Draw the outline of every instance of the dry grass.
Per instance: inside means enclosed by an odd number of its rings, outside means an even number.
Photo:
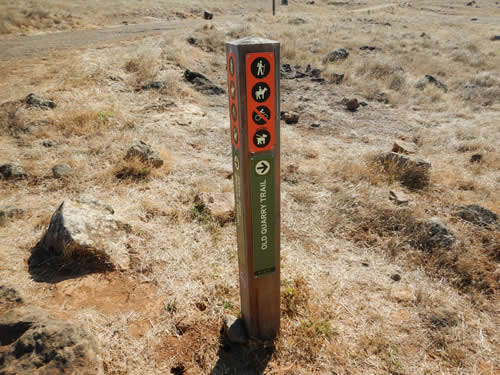
[[[0,9],[2,32],[17,33],[59,29],[49,24],[58,14],[72,13],[75,24],[63,20],[61,25],[75,28],[128,21],[180,19],[175,11],[199,20],[203,6],[216,13],[209,24],[121,42],[99,49],[73,51],[31,61],[1,63],[0,122],[3,163],[17,163],[27,170],[26,180],[1,182],[2,205],[23,207],[25,214],[6,220],[0,230],[0,279],[20,290],[31,305],[43,307],[56,316],[83,324],[99,340],[107,374],[208,374],[243,373],[249,368],[264,374],[492,374],[499,372],[498,295],[499,230],[469,224],[454,214],[458,205],[479,204],[500,214],[500,170],[498,114],[499,58],[495,42],[490,41],[491,24],[471,23],[468,11],[478,12],[480,19],[496,8],[489,4],[476,9],[444,0],[361,10],[360,4],[329,5],[323,0],[313,6],[293,0],[272,19],[267,1],[233,5],[229,13],[225,1],[193,3],[170,0],[126,2],[111,0],[99,5],[99,13],[86,2],[39,4],[40,9],[52,9],[28,21],[21,2]],[[282,125],[282,237],[281,334],[273,344],[253,340],[246,346],[232,346],[219,334],[224,313],[240,314],[234,222],[221,224],[195,203],[198,192],[218,193],[232,191],[230,138],[228,130],[227,97],[204,97],[181,78],[185,68],[200,72],[222,87],[226,85],[224,41],[252,34],[282,41],[281,62],[322,69],[322,76],[330,80],[334,73],[345,73],[343,83],[319,85],[307,79],[282,80],[282,109],[301,113],[298,125]],[[132,227],[128,248],[131,258],[130,271],[89,274],[49,284],[34,281],[24,262],[48,225],[49,217],[64,198],[88,194],[113,206],[117,217]],[[433,164],[424,188],[408,189],[407,175],[373,161],[379,153],[390,151],[395,138],[417,142],[418,156]],[[447,250],[427,240],[425,222],[436,215],[456,233],[456,243]],[[138,160],[123,160],[129,146],[141,139],[160,152],[165,164],[157,170]],[[30,108],[21,102],[28,92],[35,91],[58,103],[52,111]],[[351,56],[343,62],[323,63],[331,49],[347,47]],[[421,91],[414,86],[428,73],[448,86],[448,93],[430,84]],[[51,166],[63,162],[73,166],[72,175],[60,180],[52,178]],[[339,103],[343,97],[356,97],[369,105],[349,113]],[[410,199],[408,206],[397,206],[389,200],[389,190],[402,190]],[[162,90],[141,89],[153,79],[166,83]],[[482,153],[482,163],[470,163],[471,154]],[[376,45],[377,51],[360,51],[362,45]],[[321,128],[310,129],[311,122],[320,120]],[[52,140],[53,147],[42,146],[43,140]],[[294,21],[298,16],[307,21],[301,25]],[[382,5],[370,0],[365,7]]]

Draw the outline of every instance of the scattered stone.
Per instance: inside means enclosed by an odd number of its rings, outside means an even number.
[[[203,192],[196,195],[194,204],[197,205],[199,211],[204,211],[213,217],[222,225],[235,220],[235,212],[234,193],[213,193]]]
[[[141,140],[140,142],[132,146],[128,151],[124,159],[127,160],[137,157],[144,163],[151,165],[155,168],[159,168],[163,165],[164,161],[162,160],[160,156],[151,146]]]
[[[483,158],[483,155],[481,154],[474,154],[471,156],[470,163],[481,163]]]
[[[204,11],[204,14],[203,15],[205,20],[212,20],[213,18],[213,13],[212,13],[208,11]]]
[[[332,82],[336,84],[341,84],[344,79],[345,74],[343,73],[332,73],[331,78],[332,76]]]
[[[7,221],[8,219],[12,219],[20,216],[24,214],[24,210],[13,206],[8,206],[0,210],[0,226],[4,225]]]
[[[311,70],[310,71],[311,76],[315,78],[319,78],[321,75],[321,70],[316,68]]]
[[[298,114],[294,112],[283,111],[281,114],[281,119],[285,121],[285,123],[290,125],[299,123],[298,122],[300,117],[299,114]]]
[[[434,85],[445,92],[449,91],[448,90],[447,86],[441,82],[431,75],[425,75],[424,79],[418,82],[415,87],[418,89],[423,90],[429,82],[430,83]]]
[[[157,89],[157,90],[162,89],[167,86],[166,85],[164,82],[158,81],[154,81],[147,84],[142,87],[144,90]]]
[[[290,73],[292,72],[292,68],[290,64],[282,64],[281,68],[281,72],[286,73]]]
[[[409,203],[409,199],[405,193],[399,191],[391,190],[389,193],[389,199],[398,205],[406,205]]]
[[[417,151],[417,147],[418,146],[413,143],[406,142],[401,140],[396,140],[393,145],[392,151],[396,153],[407,154],[415,154]]]
[[[307,74],[303,72],[299,71],[297,71],[295,75],[295,78],[298,79],[302,78],[307,77]]]
[[[306,4],[309,5],[314,5],[315,3],[315,1],[313,0],[309,1],[307,1]]]
[[[390,103],[389,96],[384,92],[380,92],[376,94],[374,99],[378,102],[385,103],[383,104],[388,104]]]
[[[306,23],[305,19],[298,17],[294,19],[289,21],[290,24],[294,24],[297,25],[304,24]]]
[[[491,37],[491,41],[500,41],[500,35],[495,35]]]
[[[430,163],[424,160],[417,158],[392,152],[384,153],[379,156],[379,160],[383,164],[385,169],[401,181],[401,183],[411,189],[421,189],[428,186],[430,178],[429,171],[431,167]]]
[[[478,21],[478,18],[471,18],[471,21]]]
[[[342,48],[340,48],[330,52],[327,56],[327,61],[329,62],[333,62],[346,59],[349,55],[349,53],[346,49]]]
[[[473,0],[474,1],[471,1],[467,3],[466,2],[466,6],[471,6],[477,3]]]
[[[466,221],[479,226],[487,226],[495,223],[498,219],[497,214],[490,210],[478,205],[472,204],[473,205],[462,206],[458,207],[459,211],[455,214]]]
[[[190,83],[194,85],[196,90],[203,93],[207,95],[220,95],[225,94],[225,90],[220,87],[216,85],[203,75],[201,73],[193,72],[187,69],[184,74],[185,80]]]
[[[63,201],[51,218],[49,227],[38,245],[47,251],[47,256],[61,256],[75,260],[82,259],[92,260],[97,265],[101,265],[107,268],[124,269],[129,269],[129,255],[126,249],[127,235],[130,231],[130,226],[121,222],[113,216],[114,210],[109,206],[101,202],[88,198],[79,198],[81,199]],[[42,260],[30,258],[30,265],[35,266]]]
[[[223,328],[226,336],[229,342],[237,344],[247,344],[248,338],[243,320],[235,318],[234,316],[226,314],[223,319]]]
[[[52,141],[46,140],[42,142],[42,145],[47,148],[53,147],[53,145],[54,145]]]
[[[446,225],[438,218],[435,217],[427,221],[421,223],[421,232],[419,235],[418,246],[426,250],[432,250],[440,248],[448,250],[451,248],[456,241],[456,234]]]
[[[67,322],[52,318],[46,313],[37,309],[23,306],[12,310],[0,318],[0,347],[4,346],[0,352],[0,372],[5,375],[24,374],[63,374],[104,375],[103,363],[98,351],[98,348],[92,336],[82,327],[76,326]]]
[[[431,168],[431,163],[428,162],[422,159],[400,154],[393,152],[385,153],[380,156],[381,162],[385,164],[388,163],[393,163],[400,167],[419,167],[428,170]]]
[[[440,308],[427,314],[427,318],[432,327],[437,329],[442,328],[450,327],[454,327],[458,325],[458,317],[456,313],[451,311],[445,310]]]
[[[23,304],[24,302],[22,298],[16,290],[12,288],[8,287],[4,285],[0,285],[0,317],[8,311],[14,308]],[[1,336],[0,339],[1,342]]]
[[[348,110],[352,112],[356,111],[359,107],[360,105],[357,99],[355,98],[351,99],[345,98],[343,98],[341,102],[346,108]]]
[[[70,174],[72,169],[68,164],[56,164],[52,169],[53,174],[54,178],[58,179],[62,177],[66,176]]]
[[[320,83],[324,83],[325,81],[325,79],[320,77],[315,77],[311,78],[312,83],[313,82]]]
[[[401,280],[401,276],[398,274],[395,274],[391,275],[391,278],[392,280],[397,282]]]
[[[44,109],[51,109],[56,107],[56,104],[52,101],[44,98],[36,94],[32,93],[30,93],[26,98],[26,102],[28,105],[38,107]]]
[[[361,50],[373,51],[380,50],[380,48],[373,46],[364,46],[360,47],[360,51]]]
[[[321,126],[320,123],[321,122],[316,122],[318,121],[314,122],[309,126],[312,128],[319,128]]]
[[[196,39],[193,37],[189,37],[187,40],[188,44],[193,45],[196,43]]]
[[[362,262],[361,265],[365,267],[369,267],[369,263],[366,262]]]
[[[0,165],[0,175],[5,179],[19,179],[24,178],[26,177],[26,173],[23,168],[17,165],[11,164],[2,164],[4,165]]]

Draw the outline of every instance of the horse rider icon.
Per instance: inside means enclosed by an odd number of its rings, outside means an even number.
[[[268,88],[266,87],[259,86],[259,88],[256,92],[255,94],[256,96],[256,100],[263,100],[265,94],[267,90],[268,92]]]

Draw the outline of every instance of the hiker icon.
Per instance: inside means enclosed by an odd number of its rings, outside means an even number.
[[[252,90],[252,96],[254,100],[260,103],[264,102],[269,98],[270,94],[270,90],[269,86],[265,83],[262,82],[255,85]]]
[[[270,142],[271,141],[271,137],[270,133],[266,130],[263,129],[256,132],[253,138],[253,142],[255,146],[259,148],[263,148],[267,146]]]
[[[270,70],[270,64],[268,60],[262,57],[259,57],[252,62],[251,67],[251,71],[254,76],[255,77],[261,79],[265,77],[269,74]]]

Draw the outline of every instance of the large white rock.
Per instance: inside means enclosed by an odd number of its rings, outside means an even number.
[[[73,258],[84,257],[93,257],[118,269],[128,269],[130,260],[126,245],[130,226],[116,219],[112,208],[106,204],[90,199],[83,199],[63,201],[52,217],[47,231],[41,241],[43,247],[56,255],[62,255]]]

